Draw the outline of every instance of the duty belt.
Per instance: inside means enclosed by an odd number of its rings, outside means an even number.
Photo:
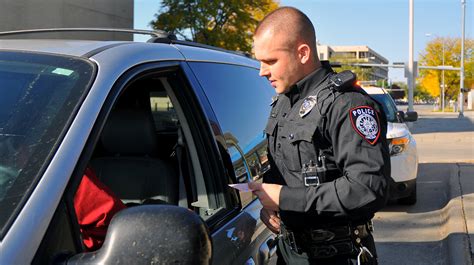
[[[371,221],[360,225],[355,225],[329,226],[319,229],[306,229],[295,231],[289,230],[283,225],[281,225],[281,234],[284,241],[296,252],[300,254],[306,252],[309,257],[315,259],[331,258],[335,256],[346,255],[351,256],[357,254],[357,250],[361,243],[361,240],[369,236],[373,230]]]

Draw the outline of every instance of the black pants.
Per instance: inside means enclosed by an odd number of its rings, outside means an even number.
[[[336,256],[332,258],[322,259],[312,259],[308,258],[308,255],[304,252],[300,254],[292,250],[290,246],[284,240],[280,239],[278,243],[277,253],[278,257],[277,261],[277,265],[357,265],[357,256]],[[366,238],[364,238],[362,242],[364,246],[366,246],[374,256],[374,258],[368,261],[360,264],[367,265],[377,265],[376,253],[374,240],[372,235],[370,235]]]

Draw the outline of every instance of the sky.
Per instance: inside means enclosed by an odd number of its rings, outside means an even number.
[[[315,27],[317,39],[321,45],[343,46],[348,45],[367,45],[376,52],[388,59],[390,63],[397,62],[408,62],[409,48],[409,0],[280,0],[280,6],[292,6],[298,8],[310,18]],[[414,58],[417,60],[429,41],[436,37],[461,37],[462,15],[461,0],[414,0]],[[161,0],[134,0],[134,29],[151,29],[149,23],[160,8]],[[474,0],[465,0],[465,38],[474,38]],[[391,68],[389,72],[389,78],[391,82],[406,81],[403,70]],[[135,40],[146,40],[146,37],[137,36]]]

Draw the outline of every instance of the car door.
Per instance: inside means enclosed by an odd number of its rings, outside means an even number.
[[[270,110],[270,104],[273,90],[265,79],[258,76],[258,70],[252,67],[210,62],[189,62],[190,67],[204,93],[209,105],[205,109],[213,131],[213,136],[219,148],[227,174],[226,178],[232,183],[243,183],[251,181],[262,181],[262,176],[269,168],[269,163],[267,157],[267,143],[263,132]],[[218,264],[266,264],[275,250],[274,236],[259,219],[261,204],[250,191],[239,191],[226,187],[227,192],[238,196],[239,202],[233,209],[229,209],[230,220],[225,219],[225,225],[212,230],[214,246],[214,261]]]
[[[227,147],[230,137],[222,143],[220,128],[213,114],[197,81],[190,73],[187,63],[170,61],[143,64],[126,71],[115,83],[103,105],[64,194],[33,261],[36,264],[50,263],[89,250],[84,238],[83,229],[77,215],[79,207],[75,200],[86,171],[91,168],[95,171],[99,180],[128,207],[146,204],[170,204],[188,208],[204,219],[213,237],[213,264],[262,264],[269,258],[272,235],[259,220],[260,203],[249,193],[240,195],[226,184],[236,182],[235,173],[244,163],[247,176],[257,177],[258,171],[247,170],[256,163],[257,155],[264,156],[261,135],[252,151],[254,155],[245,155],[240,159]],[[143,129],[153,127],[153,140],[148,139],[149,133],[140,133]]]

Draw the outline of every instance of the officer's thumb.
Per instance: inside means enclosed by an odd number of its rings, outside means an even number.
[[[253,182],[248,182],[249,190],[254,191],[259,190],[261,186],[261,183],[255,182],[251,181]]]

